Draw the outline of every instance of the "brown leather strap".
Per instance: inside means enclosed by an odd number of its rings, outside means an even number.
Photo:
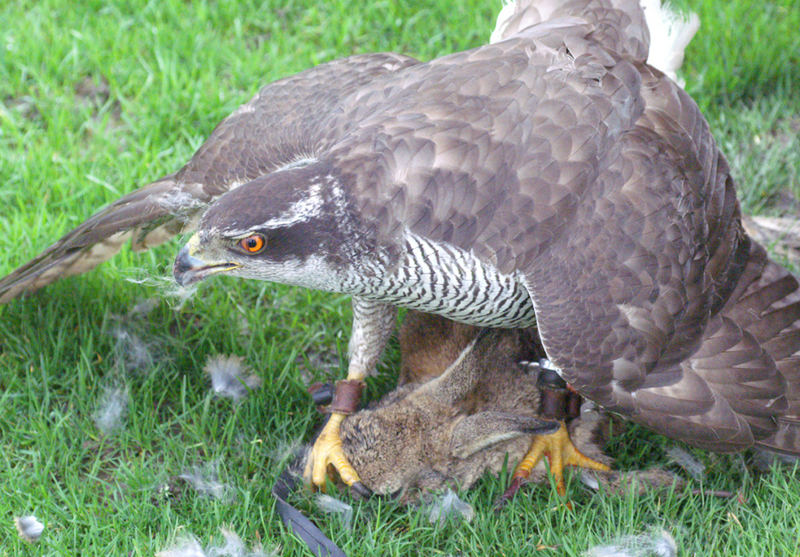
[[[560,389],[540,388],[540,395],[541,399],[540,406],[540,417],[549,420],[563,420],[566,416],[566,409],[567,393],[565,389]]]
[[[567,395],[566,400],[566,418],[569,420],[579,417],[581,408],[582,398],[576,391],[570,389]]]
[[[359,380],[341,380],[336,382],[335,392],[331,403],[328,408],[328,411],[343,414],[350,414],[356,411],[359,405],[362,391],[364,387],[364,382]]]
[[[539,374],[537,380],[537,384],[540,394],[540,406],[539,410],[541,418],[549,420],[564,420],[566,416],[567,390],[565,381],[559,376],[557,371],[552,365],[550,361],[544,359],[539,361]]]

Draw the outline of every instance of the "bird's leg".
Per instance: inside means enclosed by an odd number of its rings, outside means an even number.
[[[356,410],[358,406],[364,378],[373,372],[394,327],[397,309],[393,306],[353,297],[353,326],[349,346],[349,361],[347,380],[337,382],[333,399],[330,407],[331,415],[314,444],[304,474],[307,482],[324,491],[329,465],[334,468],[343,482],[359,493],[369,492],[361,483],[357,473],[346,459],[339,434],[341,424],[345,417]]]
[[[533,469],[545,455],[549,459],[550,472],[554,478],[557,491],[562,497],[566,494],[563,476],[564,466],[573,466],[608,472],[609,467],[582,454],[574,445],[569,436],[564,419],[578,417],[580,410],[580,397],[552,370],[543,367],[538,380],[541,395],[540,418],[559,420],[562,424],[554,434],[535,435],[528,452],[516,468],[510,485],[499,501],[500,504],[512,498],[526,481]]]

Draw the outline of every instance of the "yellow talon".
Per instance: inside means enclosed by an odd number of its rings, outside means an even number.
[[[527,478],[533,469],[544,456],[548,457],[550,464],[550,471],[556,482],[557,491],[562,497],[566,494],[563,476],[563,470],[565,466],[574,466],[603,471],[609,471],[609,467],[582,454],[573,444],[569,437],[565,424],[563,422],[560,428],[555,433],[544,435],[536,435],[527,454],[517,467],[511,481],[519,485],[519,481]]]
[[[343,451],[339,431],[342,422],[346,415],[339,413],[332,413],[328,421],[315,442],[305,468],[304,474],[305,480],[313,486],[325,492],[326,480],[329,466],[334,468],[338,473],[340,478],[346,485],[351,486],[360,480],[357,473],[347,460]]]

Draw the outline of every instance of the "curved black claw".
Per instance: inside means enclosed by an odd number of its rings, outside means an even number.
[[[517,476],[512,478],[512,480],[509,486],[503,494],[495,500],[493,508],[496,512],[501,510],[516,494],[521,488],[521,487],[527,483],[527,478]]]
[[[349,486],[351,493],[359,499],[365,500],[370,498],[373,494],[372,490],[370,489],[360,481],[358,481]]]

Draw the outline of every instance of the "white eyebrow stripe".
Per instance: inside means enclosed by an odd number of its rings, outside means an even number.
[[[221,235],[224,239],[229,240],[237,240],[242,239],[251,235],[254,233],[254,229],[232,229],[226,230]]]
[[[322,194],[322,185],[319,183],[313,183],[309,189],[307,195],[303,198],[293,203],[285,212],[282,216],[262,222],[259,227],[268,228],[278,228],[285,227],[302,222],[306,222],[318,216],[321,212],[324,201]]]

